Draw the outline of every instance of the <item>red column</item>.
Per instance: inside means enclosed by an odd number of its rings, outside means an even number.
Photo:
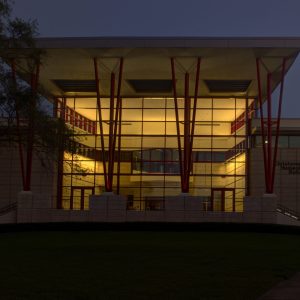
[[[182,150],[181,145],[180,126],[180,123],[178,109],[177,90],[176,84],[175,69],[175,63],[174,58],[171,58],[172,79],[173,89],[174,100],[175,114],[176,125],[177,137],[178,148],[179,160],[180,173],[181,183],[181,188],[183,192],[183,184],[184,180],[183,171]]]
[[[271,86],[271,81],[272,77],[271,73],[268,73],[267,78],[267,142],[268,140],[267,147],[267,175],[267,193],[271,193],[271,184],[270,186],[271,180],[271,175],[272,171],[271,167],[272,161],[272,107]]]
[[[186,193],[189,191],[189,173],[188,175],[189,168],[188,163],[189,165],[190,144],[190,108],[189,87],[189,75],[187,72],[185,75],[185,92],[184,113],[184,181],[183,192]]]
[[[24,191],[25,189],[26,184],[25,181],[25,174],[24,165],[23,150],[21,138],[20,124],[19,111],[18,105],[16,101],[15,105],[16,119],[17,130],[18,140],[19,157],[20,159],[20,164],[22,179],[22,185]],[[16,69],[15,60],[13,59],[11,63],[12,77],[13,82],[15,90],[16,92],[17,88],[16,71]]]
[[[60,141],[59,151],[58,155],[57,172],[57,206],[58,210],[63,208],[62,202],[62,198],[63,192],[62,194],[63,175],[63,171],[64,151],[64,141],[65,137],[61,132],[61,136],[59,137]],[[61,107],[59,117],[64,123],[65,121],[65,114],[66,102],[66,98],[63,98],[63,100],[61,104]],[[56,101],[58,101],[57,98]]]
[[[37,90],[38,86],[39,70],[40,66],[38,62],[36,68],[36,73],[32,74],[31,83],[32,96],[31,99],[31,108],[29,113],[32,114],[29,116],[28,125],[28,129],[27,150],[26,169],[25,186],[24,190],[26,191],[30,191],[31,189],[31,183],[32,167],[33,153],[35,124],[35,120],[34,116],[36,105]]]
[[[119,71],[118,81],[117,96],[116,94],[117,101],[115,115],[114,123],[113,138],[112,145],[112,149],[113,155],[112,153],[111,170],[111,181],[113,184],[113,174],[114,170],[115,156],[116,142],[117,136],[118,124],[119,122],[119,130],[120,132],[121,124],[121,120],[119,120],[119,115],[121,115],[121,108],[122,110],[121,103],[121,96],[120,98],[122,80],[123,66],[123,58],[120,58]],[[116,177],[119,178],[119,176]],[[119,138],[120,140],[120,135]],[[119,149],[118,152],[119,154]]]
[[[274,182],[276,169],[276,162],[278,149],[278,145],[280,126],[281,116],[282,104],[284,85],[284,81],[286,66],[286,58],[284,58],[282,62],[281,82],[279,100],[277,118],[276,131],[276,135],[274,149],[273,163],[272,178],[271,184],[272,190],[273,191]]]
[[[122,98],[120,98],[120,109],[119,118],[118,135],[118,158],[117,175],[117,194],[121,193],[120,192],[120,171],[121,153],[121,140],[122,128],[121,124],[122,120]]]
[[[101,141],[104,174],[105,184],[105,191],[112,192],[115,155],[115,151],[117,131],[119,115],[121,114],[121,102],[120,98],[122,78],[123,66],[123,58],[120,58],[119,67],[119,72],[117,93],[117,97],[115,97],[115,76],[114,72],[111,73],[110,90],[110,100],[109,123],[108,160],[107,167],[106,163],[104,139],[104,135],[102,122],[101,109],[100,97],[99,84],[99,79],[97,63],[96,57],[94,60],[95,76],[97,91],[97,104],[99,116],[99,122]],[[115,108],[115,98],[117,98],[117,103]]]
[[[109,127],[109,147],[108,151],[109,155],[108,164],[108,180],[107,191],[110,192],[112,191],[113,169],[113,157],[114,153],[113,144],[113,139],[114,119],[114,102],[115,96],[114,98],[115,84],[115,74],[111,72],[111,80],[110,99],[110,108]]]
[[[268,172],[267,165],[267,160],[266,143],[265,130],[263,109],[262,92],[261,84],[260,65],[260,60],[258,57],[256,60],[257,75],[258,93],[259,106],[260,110],[261,131],[262,142],[263,154],[264,169],[265,179],[265,185],[267,190],[267,184],[268,180],[267,176]]]
[[[190,174],[190,172],[192,169],[192,162],[193,156],[192,158],[193,152],[192,154],[193,147],[194,133],[196,117],[197,107],[198,92],[199,86],[200,72],[200,68],[201,58],[198,58],[197,61],[196,79],[195,84],[194,99],[193,108],[193,112],[191,124],[192,127],[191,128],[190,145],[190,149],[188,165],[188,174]]]
[[[261,80],[260,73],[260,60],[258,57],[256,61],[257,69],[258,93],[260,107],[261,127],[262,143],[264,158],[265,177],[266,193],[271,195],[274,191],[274,183],[276,167],[276,163],[278,148],[279,131],[280,127],[281,111],[283,94],[284,82],[285,70],[285,66],[287,58],[283,58],[281,66],[280,66],[282,70],[281,75],[281,83],[279,99],[277,119],[276,122],[277,123],[275,137],[274,151],[273,153],[272,140],[273,132],[272,127],[273,123],[272,116],[272,73],[267,68],[267,76],[266,81],[267,89],[266,93],[267,107],[267,118],[266,122],[263,115],[262,100]],[[267,126],[267,131],[265,135],[265,123]]]
[[[102,157],[103,167],[104,179],[105,189],[106,191],[108,187],[107,178],[106,160],[105,149],[104,139],[103,124],[102,119],[101,102],[100,93],[99,78],[98,65],[97,58],[94,58],[94,69],[96,86],[97,102],[98,118],[100,134],[101,149]],[[96,133],[98,132],[95,129]]]
[[[180,136],[180,126],[179,128],[180,121],[179,119],[176,86],[175,67],[175,62],[174,58],[171,58],[172,79],[175,109],[176,124],[179,156],[180,169],[181,183],[181,188],[182,192],[187,193],[189,192],[189,182],[190,174],[192,167],[193,144],[194,132],[196,116],[197,103],[199,84],[200,70],[200,66],[201,58],[197,58],[197,65],[195,85],[194,103],[193,106],[192,121],[191,118],[191,99],[189,95],[189,75],[190,75],[187,71],[185,74],[184,101],[184,118],[183,122],[184,126],[184,139],[183,158],[182,156],[182,152]]]

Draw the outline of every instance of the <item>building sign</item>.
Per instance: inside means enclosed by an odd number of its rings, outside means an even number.
[[[296,162],[282,161],[278,161],[277,164],[280,168],[282,170],[287,170],[291,175],[300,174],[300,162]]]

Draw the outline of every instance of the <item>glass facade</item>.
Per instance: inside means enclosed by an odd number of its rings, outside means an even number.
[[[300,137],[295,135],[280,135],[278,139],[278,147],[281,148],[300,148]],[[262,140],[261,135],[254,135],[252,139],[252,146],[256,148],[261,148],[262,146]],[[276,137],[273,136],[272,139],[272,147],[274,147]]]
[[[165,196],[175,196],[181,193],[179,158],[174,102],[173,98],[122,98],[121,134],[117,134],[114,168],[113,175],[113,191],[127,197],[127,209],[135,210],[156,209],[163,209]],[[193,163],[190,175],[190,187],[189,192],[190,196],[207,197],[207,210],[236,211],[243,211],[243,198],[246,192],[247,172],[247,152],[248,146],[247,121],[251,116],[253,100],[242,98],[199,98],[196,111],[196,118],[192,154]],[[61,185],[62,189],[61,200],[63,209],[88,209],[88,198],[91,193],[99,194],[104,191],[103,160],[107,162],[109,149],[110,99],[106,98],[101,99],[101,106],[103,133],[105,152],[101,150],[101,137],[98,119],[96,98],[73,98],[57,99],[57,115],[65,120],[74,131],[70,144],[75,143],[76,153],[64,153]],[[184,99],[178,99],[179,109],[178,108],[181,145],[184,141]]]

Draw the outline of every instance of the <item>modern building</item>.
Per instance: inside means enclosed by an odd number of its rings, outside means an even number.
[[[300,209],[300,120],[281,119],[280,111],[284,101],[284,78],[300,51],[300,38],[42,38],[37,41],[38,47],[46,51],[46,56],[40,67],[39,81],[53,106],[54,116],[63,120],[74,132],[68,144],[77,151],[61,153],[59,162],[45,171],[38,159],[34,160],[32,176],[32,193],[19,193],[22,189],[17,175],[20,171],[17,150],[12,145],[9,151],[2,149],[1,154],[6,169],[3,175],[1,204],[11,217],[16,209],[18,222],[81,221],[169,221],[204,222],[215,221],[242,222],[289,222],[298,224]],[[273,91],[279,86],[279,101],[275,101]],[[276,118],[272,114],[275,105],[279,112]]]

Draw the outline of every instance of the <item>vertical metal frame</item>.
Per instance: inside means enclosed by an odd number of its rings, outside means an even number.
[[[234,191],[236,188],[237,175],[236,177],[237,170],[237,158],[238,154],[237,143],[237,130],[235,130],[234,133]],[[235,120],[237,120],[237,99],[235,96],[234,101],[234,110]],[[225,196],[225,192],[223,192],[224,194],[224,198]]]
[[[232,208],[234,213],[236,210],[236,200],[235,193],[236,195],[236,191],[234,188],[233,193],[233,201],[232,199],[233,203],[233,207]]]
[[[69,118],[69,114],[72,108],[73,110],[74,110],[77,121],[77,127],[81,128],[80,127],[80,116],[77,112],[76,114],[76,97],[74,97],[73,100],[73,105],[71,109],[70,106],[69,108],[67,104],[65,107],[65,120],[67,121]],[[72,173],[70,180],[71,189],[73,189],[73,185],[74,163],[74,151],[72,151],[71,156],[71,175]],[[73,134],[71,140],[73,146],[75,143],[75,137]],[[75,132],[75,123],[71,124],[73,132]],[[80,145],[79,150],[78,148],[78,153],[81,154],[82,146],[84,145]],[[73,197],[72,200],[73,202]],[[73,207],[72,208],[73,210]]]
[[[139,207],[141,211],[142,209],[142,205],[143,187],[144,189],[143,180],[143,173],[144,157],[144,153],[143,149],[144,145],[144,129],[145,111],[145,99],[143,96],[142,101],[142,124],[141,122],[142,127],[141,143],[141,170],[140,174],[139,193],[139,198],[140,196],[139,203]],[[144,207],[145,209],[145,206]]]
[[[80,197],[81,195],[80,202],[80,210],[84,210],[84,197],[85,189],[83,188],[81,188],[81,193]]]
[[[70,210],[73,210],[74,206],[74,189],[71,185],[70,201],[70,207],[69,205]]]

